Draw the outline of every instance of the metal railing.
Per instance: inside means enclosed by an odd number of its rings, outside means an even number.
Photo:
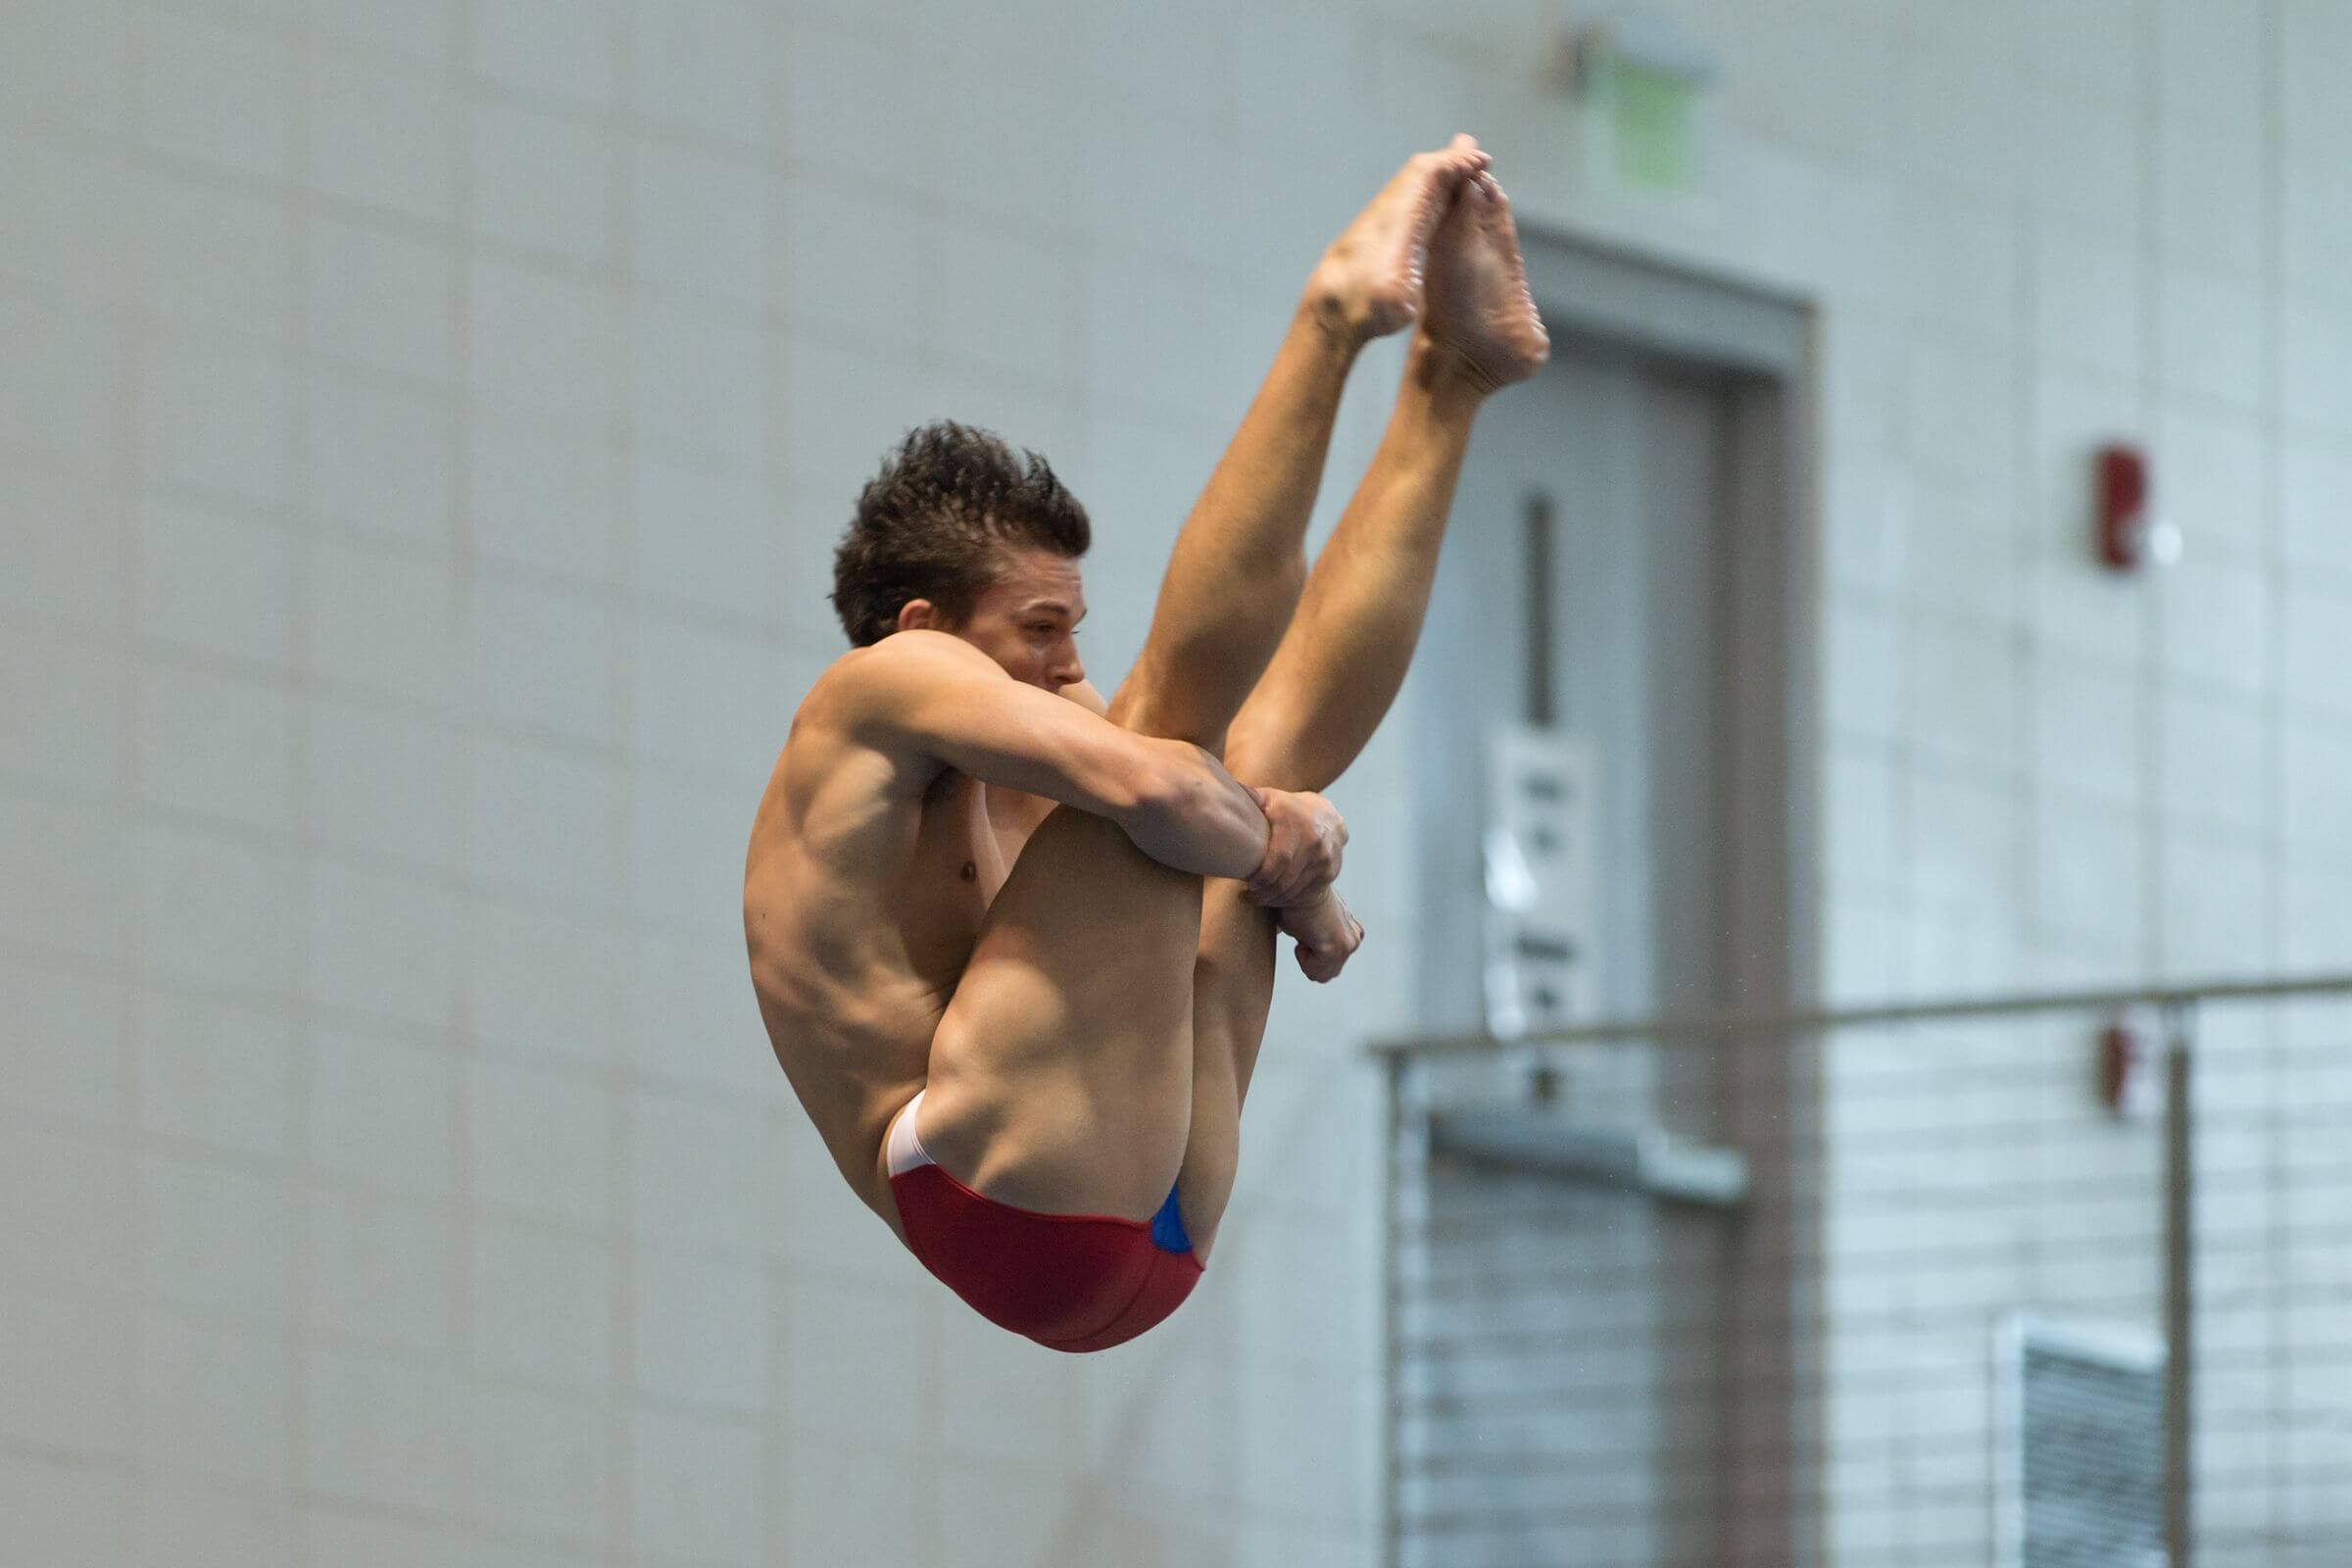
[[[1472,1034],[1377,1043],[1388,1083],[1383,1284],[1383,1561],[1391,1568],[1733,1568],[2127,1565],[2296,1568],[2352,1563],[2352,974],[2184,986],[2080,991],[1744,1016],[1670,1017],[1593,1024],[1509,1043]],[[2082,1344],[2149,1347],[2108,1364],[2064,1351]]]

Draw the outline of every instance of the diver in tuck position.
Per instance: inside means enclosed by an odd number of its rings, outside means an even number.
[[[915,430],[865,492],[837,559],[835,604],[855,646],[822,673],[797,711],[752,828],[743,907],[753,977],[775,1054],[847,1181],[931,1271],[990,1320],[1058,1350],[1102,1349],[1142,1334],[1175,1309],[1199,1278],[1236,1175],[1239,1114],[1269,1011],[1279,928],[1310,980],[1335,977],[1363,936],[1332,886],[1348,830],[1320,795],[1358,754],[1393,702],[1416,644],[1472,419],[1486,396],[1539,371],[1548,341],[1528,290],[1509,205],[1471,137],[1412,158],[1320,258],[1264,383],[1180,533],[1137,664],[1107,704],[1085,678],[1072,636],[1085,612],[1078,564],[1090,541],[1087,514],[1034,453],[1024,466],[993,436],[950,422]],[[1370,468],[1309,574],[1302,545],[1345,378],[1366,341],[1417,324],[1395,410]]]

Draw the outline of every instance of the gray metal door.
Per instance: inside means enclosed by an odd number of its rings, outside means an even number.
[[[1489,729],[1524,715],[1534,682],[1526,653],[1538,636],[1527,579],[1527,514],[1532,498],[1547,498],[1550,509],[1548,679],[1558,725],[1594,741],[1600,757],[1600,1005],[1612,1017],[1714,1004],[1719,817],[1712,801],[1724,644],[1715,536],[1723,523],[1729,389],[1658,363],[1570,340],[1537,381],[1494,400],[1481,415],[1408,693],[1416,733],[1423,906],[1439,914],[1424,931],[1420,1026],[1438,1032],[1479,1025],[1480,759]]]

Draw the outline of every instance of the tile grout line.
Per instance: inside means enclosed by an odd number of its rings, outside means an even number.
[[[285,363],[291,395],[289,504],[296,526],[292,543],[295,605],[291,614],[293,724],[291,766],[294,772],[298,876],[297,908],[306,915],[299,944],[301,970],[293,1003],[296,1048],[290,1096],[291,1198],[301,1205],[292,1230],[288,1267],[290,1356],[288,1427],[290,1522],[301,1561],[315,1561],[318,1549],[312,1513],[311,1383],[318,1338],[310,1309],[310,1290],[318,1249],[319,1206],[314,1109],[317,1088],[316,922],[306,917],[315,906],[318,881],[317,830],[313,810],[317,743],[311,671],[317,640],[313,614],[318,564],[310,491],[317,445],[306,389],[311,342],[307,304],[314,281],[309,257],[312,212],[307,193],[312,148],[310,91],[316,69],[315,40],[307,12],[289,24],[290,149],[286,237],[289,253]]]
[[[142,1494],[150,1482],[144,1436],[150,1313],[147,1300],[148,1202],[139,1085],[146,1009],[139,999],[129,1004],[122,1058],[117,1065],[118,1158],[128,1176],[124,1219],[126,1397],[129,1417],[125,1461],[130,1486]],[[115,381],[110,390],[123,451],[113,466],[122,477],[111,490],[120,509],[123,537],[120,602],[128,607],[128,646],[135,648],[137,637],[142,470],[139,374],[147,351],[138,325],[133,275],[111,259],[102,303],[114,338]],[[115,775],[107,804],[122,822],[130,821],[137,794],[137,661],[126,650],[118,700]],[[119,974],[134,974],[140,969],[139,898],[133,877],[121,876],[111,938]],[[126,104],[136,95],[136,55],[128,20],[123,20],[115,66],[122,73]],[[128,164],[127,149],[95,137],[108,164]],[[128,835],[118,832],[113,869],[125,872],[120,852]],[[134,1500],[134,1513],[144,1517],[143,1500]]]
[[[2285,837],[2285,751],[2289,651],[2285,633],[2286,578],[2281,472],[2285,446],[2281,389],[2285,302],[2283,65],[2285,29],[2278,0],[2263,0],[2258,14],[2261,136],[2262,334],[2262,491],[2259,509],[2266,580],[2265,699],[2263,706],[2264,850],[2262,951],[2265,967],[2278,973],[2286,959],[2285,877],[2289,859]],[[2271,1160],[2266,1193],[2268,1288],[2266,1392],[2273,1418],[2268,1424],[2268,1517],[2273,1540],[2286,1540],[2293,1512],[2276,1479],[2285,1473],[2294,1444],[2282,1421],[2292,1382],[2290,1287],[2295,1270],[2284,1161]],[[2292,1070],[2287,1015],[2275,1005],[2262,1011],[2268,1084],[2266,1140],[2274,1150],[2288,1147],[2287,1079]]]
[[[628,739],[634,728],[628,684],[620,673],[637,647],[637,618],[628,613],[628,596],[640,573],[641,501],[635,478],[641,459],[633,399],[641,368],[635,330],[641,319],[636,295],[637,163],[640,134],[635,109],[639,74],[632,27],[623,38],[621,0],[595,0],[584,25],[605,29],[614,74],[607,83],[609,98],[594,119],[610,141],[608,253],[601,282],[608,294],[613,360],[602,423],[608,448],[607,473],[615,495],[611,520],[612,570],[600,596],[613,624],[612,661],[607,671],[614,723],[605,752],[615,780],[613,813],[609,823],[622,892],[621,940],[628,954],[610,979],[610,1016],[618,1020],[604,1077],[607,1155],[610,1180],[606,1200],[610,1353],[607,1419],[607,1554],[612,1561],[635,1564],[644,1513],[643,1420],[637,1395],[638,1246],[627,1238],[628,1190],[633,1181],[629,1144],[634,1121],[627,1067],[630,985],[643,916],[630,906],[630,828],[641,792]]]
[[[451,1059],[448,1234],[450,1277],[442,1304],[452,1382],[469,1431],[482,1361],[477,1267],[486,1218],[475,1191],[473,1093],[477,1059],[471,1039],[482,911],[476,865],[474,785],[482,751],[478,673],[468,653],[468,681],[460,683],[445,720],[454,745],[456,802],[451,876],[463,908],[464,948],[454,973],[455,996],[444,1043]],[[475,444],[473,165],[476,96],[468,65],[478,11],[472,0],[462,0],[450,8],[450,32],[441,69],[448,73],[452,118],[450,216],[451,370],[445,416],[451,440],[450,491],[446,496],[440,567],[450,575],[455,640],[463,649],[477,649],[471,525]],[[481,1529],[484,1513],[468,1463],[459,1483],[461,1516],[467,1530]]]

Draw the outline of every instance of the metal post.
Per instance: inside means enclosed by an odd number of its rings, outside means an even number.
[[[2164,1419],[2164,1529],[2170,1568],[2190,1568],[2192,1557],[2194,1262],[2194,1115],[2192,1082],[2195,1010],[2193,1003],[2176,1001],[2164,1008],[2166,1047],[2166,1093],[2164,1125],[2165,1241],[2164,1322],[2166,1352]]]
[[[1400,1153],[1401,1108],[1407,1058],[1399,1054],[1386,1060],[1380,1212],[1381,1286],[1379,1306],[1381,1352],[1379,1383],[1380,1413],[1379,1489],[1380,1568],[1401,1568],[1400,1457],[1399,1293],[1400,1283],[1397,1188],[1402,1176]]]

